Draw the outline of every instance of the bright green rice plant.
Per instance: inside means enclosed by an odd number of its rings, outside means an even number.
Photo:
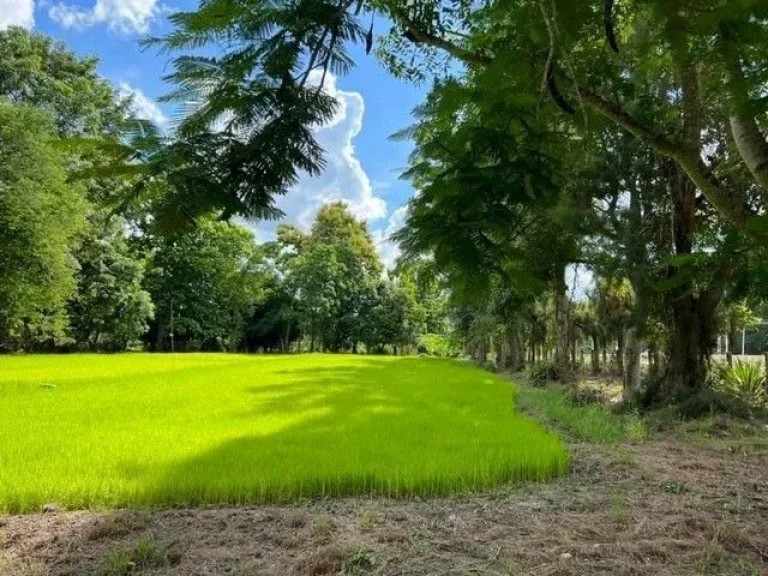
[[[427,358],[336,355],[251,356],[218,354],[132,355],[81,355],[0,357],[0,512],[38,511],[47,502],[68,508],[245,504],[358,494],[424,496],[481,490],[514,481],[545,480],[568,470],[568,456],[562,441],[516,410],[514,386],[502,378],[458,361]]]

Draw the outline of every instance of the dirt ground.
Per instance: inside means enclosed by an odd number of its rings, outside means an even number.
[[[730,438],[726,437],[703,443],[670,434],[638,444],[603,447],[572,445],[572,474],[549,484],[514,486],[488,494],[424,501],[406,501],[358,498],[304,503],[291,506],[103,512],[51,512],[34,515],[0,517],[0,573],[7,576],[64,575],[121,576],[125,574],[156,575],[418,575],[678,575],[691,574],[768,575],[768,451],[765,444]],[[139,561],[135,553],[145,542],[156,548],[152,561]]]

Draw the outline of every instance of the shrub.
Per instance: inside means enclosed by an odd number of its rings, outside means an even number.
[[[593,388],[574,388],[569,394],[569,401],[575,405],[582,406],[600,404],[606,404],[606,395],[600,390]]]
[[[762,408],[768,406],[768,383],[761,364],[737,361],[733,366],[722,368],[717,384],[720,390],[726,394],[736,398],[752,406]]]
[[[556,381],[560,379],[560,375],[557,368],[553,363],[544,361],[545,362],[537,362],[529,366],[527,373],[528,381],[534,386],[540,387],[551,381]]]
[[[477,365],[482,369],[491,372],[496,372],[497,368],[494,362],[488,361],[484,361],[486,362],[481,362]]]
[[[431,334],[424,334],[420,339],[418,346],[419,353],[439,357],[454,358],[460,356],[461,350],[454,338],[446,335],[430,333]]]

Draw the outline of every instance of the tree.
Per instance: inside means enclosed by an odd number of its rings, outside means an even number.
[[[442,51],[468,64],[475,78],[492,77],[507,93],[535,95],[525,74],[508,74],[509,70],[542,75],[552,103],[572,116],[581,104],[591,126],[600,125],[626,131],[652,149],[665,164],[674,226],[672,244],[675,258],[667,267],[670,289],[668,325],[672,331],[664,396],[676,400],[696,391],[704,383],[715,309],[739,264],[737,245],[742,234],[760,238],[764,218],[758,218],[767,172],[758,160],[768,158],[768,147],[760,123],[765,104],[759,95],[765,63],[765,6],[750,1],[721,4],[653,1],[625,6],[618,23],[609,3],[603,26],[597,25],[598,7],[585,3],[555,2],[549,7],[536,2],[490,3],[484,9],[459,11],[460,18],[445,17],[451,2],[417,2],[405,8],[395,1],[386,5],[405,36],[425,46]],[[697,236],[724,226],[730,256],[703,252],[696,242]],[[707,150],[720,150],[721,162],[712,160]],[[619,52],[619,57],[606,58],[608,46]],[[475,34],[454,34],[464,26]],[[700,278],[692,279],[692,268]]]
[[[426,312],[417,300],[416,287],[406,279],[398,279],[394,281],[383,281],[379,284],[373,304],[360,320],[364,327],[361,331],[368,352],[382,353],[386,346],[391,346],[395,355],[409,348],[413,349],[417,345],[419,337],[425,332]]]
[[[96,68],[98,61],[94,58],[79,58],[62,44],[55,42],[39,32],[31,32],[18,27],[12,27],[0,33],[0,93],[13,102],[22,102],[48,113],[54,122],[56,134],[60,136],[117,136],[125,119],[127,102],[120,102],[111,84],[98,75]]]
[[[312,172],[321,168],[322,156],[306,133],[308,126],[328,120],[333,104],[317,86],[328,70],[344,72],[351,64],[344,43],[363,42],[371,51],[373,28],[365,35],[358,17],[364,10],[381,12],[395,24],[379,53],[396,75],[424,78],[449,69],[461,78],[438,82],[416,134],[418,154],[408,175],[424,193],[411,207],[411,238],[401,237],[408,251],[434,254],[435,262],[453,282],[477,283],[487,296],[493,283],[520,292],[524,277],[553,295],[556,363],[567,369],[572,332],[571,311],[564,279],[566,267],[583,261],[586,241],[610,231],[596,215],[593,200],[605,200],[606,191],[575,193],[588,184],[576,168],[596,142],[622,160],[618,182],[631,199],[626,221],[658,215],[668,217],[669,231],[656,254],[643,250],[643,236],[630,224],[620,267],[648,272],[641,275],[617,274],[630,280],[638,297],[631,316],[629,356],[636,360],[644,328],[660,317],[669,334],[665,381],[653,395],[664,401],[677,401],[697,392],[705,381],[717,307],[755,255],[763,252],[765,188],[768,183],[768,143],[765,138],[763,87],[766,67],[768,7],[753,0],[727,2],[651,0],[614,7],[614,3],[516,1],[477,3],[466,0],[381,0],[332,2],[309,0],[278,6],[258,1],[205,0],[198,11],[175,16],[176,30],[158,42],[169,50],[197,48],[226,38],[229,48],[217,58],[181,57],[176,60],[177,96],[204,102],[187,120],[180,150],[209,150],[210,166],[183,153],[179,157],[205,189],[189,181],[192,196],[227,205],[226,212],[269,212],[271,197],[282,192],[302,165]],[[629,135],[655,156],[635,171],[625,161],[633,158],[622,136]],[[254,163],[261,162],[265,134],[282,156],[271,164],[258,164],[262,179],[252,178]],[[222,137],[210,130],[217,119],[234,118]],[[661,302],[652,319],[647,307],[662,291]],[[440,56],[463,63],[460,70]],[[664,290],[648,289],[656,281]],[[623,217],[615,204],[612,216]]]
[[[137,344],[149,327],[148,323],[153,317],[154,308],[149,293],[143,289],[144,262],[135,257],[131,250],[124,232],[124,222],[114,218],[109,221],[92,221],[74,254],[78,264],[78,289],[69,306],[73,336],[77,344],[91,350],[124,351]]]
[[[390,272],[391,276],[402,281],[413,287],[416,294],[416,301],[424,310],[424,329],[427,333],[442,334],[448,330],[448,294],[445,284],[445,280],[436,269],[433,261],[421,260],[400,261],[394,270]]]
[[[565,276],[567,264],[579,259],[579,240],[583,209],[569,193],[569,183],[560,161],[568,156],[568,133],[558,133],[555,121],[551,130],[541,131],[537,126],[547,127],[547,118],[530,110],[525,101],[518,101],[492,86],[467,79],[462,81],[452,79],[436,84],[426,103],[418,112],[418,123],[406,133],[417,144],[410,168],[406,174],[421,191],[410,203],[405,227],[396,236],[407,257],[417,259],[429,255],[454,288],[475,298],[491,299],[494,289],[521,297],[551,290],[556,316],[556,362],[562,375],[570,373],[569,309]]]
[[[303,319],[304,331],[310,338],[310,350],[314,351],[317,345],[335,352],[347,349],[357,350],[357,342],[365,341],[363,312],[371,308],[382,273],[382,267],[371,237],[365,224],[356,220],[343,203],[332,203],[320,209],[309,234],[304,235],[291,228],[283,228],[280,235],[288,252],[286,281],[292,288]]]
[[[70,328],[78,344],[99,349],[122,350],[141,335],[151,308],[147,295],[140,287],[142,262],[134,259],[120,230],[95,222],[106,220],[104,202],[122,194],[124,185],[113,179],[74,179],[74,175],[90,166],[99,159],[99,152],[93,148],[76,152],[70,144],[77,140],[105,139],[116,147],[126,125],[129,102],[120,99],[111,84],[99,76],[96,70],[97,60],[80,58],[62,44],[54,42],[42,34],[17,28],[0,32],[0,98],[32,108],[48,119],[43,131],[33,138],[45,139],[50,159],[56,156],[61,183],[56,191],[39,180],[27,180],[29,195],[55,194],[47,202],[47,212],[32,198],[18,191],[13,199],[36,215],[20,227],[12,228],[18,242],[27,242],[31,247],[42,238],[55,247],[61,265],[45,264],[51,274],[26,274],[27,282],[62,287],[46,300],[48,328],[36,337],[63,345]],[[77,292],[72,294],[72,265],[77,260]],[[28,129],[32,135],[41,127],[36,119],[29,123]],[[35,170],[35,154],[30,154],[27,174]],[[0,273],[13,273],[5,265],[0,267]],[[50,258],[54,248],[49,247],[46,258]],[[40,306],[34,299],[29,299],[31,306]],[[64,183],[65,176],[77,184]],[[16,288],[18,297],[25,297]],[[83,227],[88,218],[90,225]]]
[[[275,278],[265,286],[265,293],[263,301],[256,305],[253,315],[248,321],[246,329],[246,344],[248,349],[254,351],[259,350],[288,352],[292,344],[300,339],[302,335],[300,322],[301,317],[297,309],[297,303],[293,295],[285,284]]]
[[[139,238],[150,251],[151,256],[145,280],[145,289],[150,293],[155,306],[155,319],[149,334],[157,351],[170,350],[172,345],[181,350],[235,350],[241,343],[246,322],[261,297],[262,278],[258,270],[258,254],[251,232],[239,226],[219,221],[214,218],[205,218],[193,227],[177,235],[144,237]]]
[[[83,228],[86,205],[82,189],[67,181],[64,157],[51,145],[53,126],[45,114],[25,104],[14,104],[0,97],[0,215],[0,348],[8,350],[31,348],[67,342],[68,323],[66,304],[75,292],[76,282],[71,247],[76,236]]]

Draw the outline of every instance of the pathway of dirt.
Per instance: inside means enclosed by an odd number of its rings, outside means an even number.
[[[0,518],[0,573],[10,576],[55,575],[288,575],[321,576],[335,574],[422,575],[682,575],[687,574],[768,575],[768,453],[747,453],[738,446],[716,451],[690,442],[669,438],[604,449],[581,445],[574,446],[572,475],[545,485],[518,486],[479,496],[421,501],[399,501],[380,499],[346,499],[282,506],[189,510],[51,513]],[[156,566],[129,565],[125,572],[107,562],[148,537],[171,546]]]

